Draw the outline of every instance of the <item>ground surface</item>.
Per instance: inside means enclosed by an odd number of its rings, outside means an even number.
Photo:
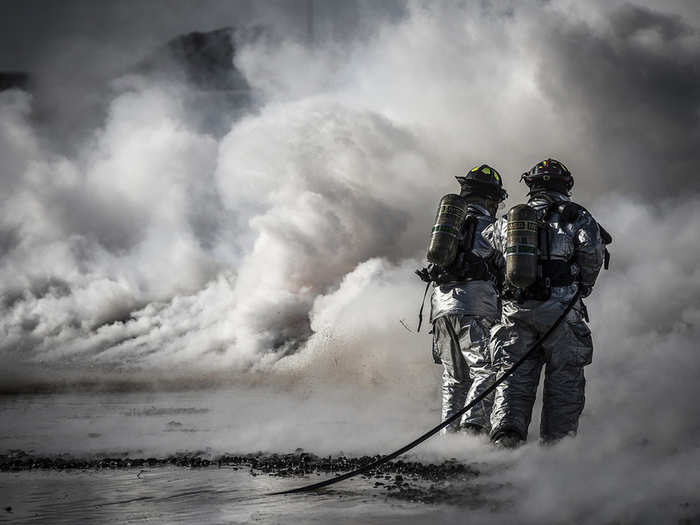
[[[488,513],[500,504],[488,496],[496,486],[483,475],[485,465],[439,455],[424,457],[407,455],[376,470],[314,493],[267,497],[267,493],[313,483],[353,469],[376,458],[362,452],[372,447],[386,453],[400,440],[376,424],[376,412],[356,411],[343,414],[348,419],[329,415],[327,405],[333,405],[334,399],[292,401],[287,397],[248,389],[223,392],[150,393],[99,393],[0,396],[0,495],[0,522],[71,523],[84,519],[94,523],[176,523],[286,523],[292,515],[299,522],[403,523],[450,515],[454,507]],[[317,444],[314,453],[294,446],[304,442]],[[280,450],[276,453],[260,451],[256,448]],[[402,429],[398,432],[408,434],[415,431]]]
[[[660,455],[652,442],[633,442],[623,448],[615,445],[608,454],[593,432],[548,448],[539,447],[535,438],[516,452],[495,450],[486,439],[465,436],[435,437],[382,468],[312,493],[270,496],[266,494],[317,482],[354,468],[400,447],[433,425],[438,409],[411,398],[404,401],[368,394],[369,404],[348,397],[348,392],[327,392],[318,396],[246,387],[224,391],[83,393],[0,396],[0,522],[15,523],[338,523],[468,523],[486,524],[517,523],[645,523],[700,524],[700,500],[692,476],[697,464],[678,453]]]

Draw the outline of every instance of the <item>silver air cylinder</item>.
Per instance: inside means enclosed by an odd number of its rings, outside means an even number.
[[[538,276],[538,233],[537,212],[531,207],[524,204],[519,204],[509,210],[507,217],[506,264],[506,278],[509,284],[520,289],[525,289],[536,281]]]
[[[427,253],[427,261],[443,268],[448,267],[454,260],[457,254],[464,224],[467,216],[467,202],[461,196],[454,194],[447,194],[440,201]]]

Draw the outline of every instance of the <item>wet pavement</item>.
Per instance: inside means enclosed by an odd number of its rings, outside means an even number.
[[[298,449],[294,453],[284,454],[271,453],[227,454],[211,457],[183,453],[162,457],[137,458],[133,457],[76,457],[68,455],[50,456],[35,456],[20,450],[13,450],[6,454],[0,454],[0,471],[6,473],[33,472],[73,472],[134,471],[138,480],[145,473],[158,469],[183,468],[183,476],[189,475],[189,471],[200,470],[200,474],[220,470],[245,472],[251,477],[290,478],[295,481],[292,488],[315,482],[350,471],[377,460],[379,456],[364,456],[360,457],[332,456],[323,457]],[[436,463],[397,460],[392,461],[357,476],[356,488],[361,487],[365,491],[371,488],[385,496],[412,502],[468,504],[475,507],[487,502],[480,495],[481,489],[472,488],[467,499],[463,497],[465,487],[471,484],[479,475],[479,469],[451,459]]]
[[[374,461],[378,456],[367,451],[388,452],[433,421],[433,412],[414,412],[414,419],[399,417],[388,408],[382,425],[377,424],[382,406],[371,412],[351,406],[339,416],[329,410],[335,401],[330,396],[300,400],[253,389],[212,392],[150,392],[0,396],[0,522],[23,523],[288,523],[292,518],[301,523],[420,523],[443,516],[450,523],[454,509],[472,509],[490,516],[495,504],[496,485],[488,479],[489,466],[446,456],[438,437],[423,453],[407,455],[357,477],[311,493],[270,496],[264,495],[321,481]],[[313,450],[299,448],[299,443],[312,443]],[[468,448],[485,446],[467,440]],[[462,442],[452,444],[459,452]]]

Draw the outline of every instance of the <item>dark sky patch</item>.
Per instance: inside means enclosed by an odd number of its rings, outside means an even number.
[[[599,159],[601,173],[593,174],[600,189],[612,190],[650,197],[670,197],[700,189],[700,178],[694,175],[695,167],[700,164],[700,150],[697,146],[700,136],[700,48],[697,22],[631,5],[626,5],[613,10],[605,27],[592,27],[586,23],[552,22],[541,44],[542,53],[539,80],[558,108],[575,127],[583,125]]]

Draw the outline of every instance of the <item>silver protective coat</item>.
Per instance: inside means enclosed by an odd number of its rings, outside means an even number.
[[[443,421],[460,410],[488,388],[494,381],[493,369],[488,349],[491,328],[494,322],[490,319],[476,316],[446,314],[438,318],[433,325],[433,350],[443,367],[441,391]],[[458,431],[466,425],[474,425],[487,432],[490,428],[490,415],[494,397],[492,393],[464,414],[461,419],[452,423],[441,432],[445,433]],[[455,342],[446,323],[449,323],[459,343]]]
[[[544,441],[552,441],[577,432],[579,417],[585,405],[585,378],[583,368],[591,363],[593,348],[590,330],[583,319],[584,305],[580,303],[571,310],[566,319],[543,345],[542,351],[534,353],[505,381],[496,389],[491,419],[491,437],[506,431],[516,432],[522,439],[526,439],[542,367],[545,366],[543,401],[540,435]],[[553,288],[551,296],[547,301],[530,300],[519,303],[507,300],[503,302],[501,319],[491,332],[490,352],[496,369],[503,370],[517,362],[540,336],[552,326],[576,293],[578,284]],[[581,210],[573,224],[561,224],[558,212],[554,212],[546,219],[550,234],[549,257],[553,259],[569,261],[578,280],[588,291],[594,285],[604,259],[604,248],[597,223],[587,211]],[[503,255],[508,223],[502,217],[484,232],[484,236],[499,253]],[[538,211],[539,219],[544,220],[549,203],[569,199],[560,193],[546,193],[532,198],[528,204]]]
[[[475,237],[472,251],[477,255],[491,262],[494,266],[494,274],[492,280],[474,280],[462,282],[449,283],[435,286],[431,298],[431,322],[446,314],[456,314],[491,318],[496,319],[500,314],[500,306],[496,286],[496,274],[502,266],[499,255],[489,241],[483,237],[483,231],[492,226],[495,220],[482,206],[470,205],[469,210],[469,215],[476,215],[477,223],[475,230]]]
[[[443,420],[461,409],[492,384],[495,378],[488,346],[491,328],[500,315],[500,306],[495,283],[498,267],[493,266],[493,280],[471,280],[449,283],[435,286],[431,298],[431,321],[433,325],[433,355],[436,362],[443,364],[442,386],[441,391]],[[473,252],[493,264],[498,264],[498,255],[491,244],[484,239],[482,232],[493,224],[495,219],[481,206],[470,205],[470,213],[477,218],[473,248]],[[461,419],[444,429],[442,433],[458,431],[465,425],[473,425],[488,431],[490,427],[490,415],[493,398],[493,394],[465,413]],[[452,327],[454,336],[450,335],[448,324]]]

